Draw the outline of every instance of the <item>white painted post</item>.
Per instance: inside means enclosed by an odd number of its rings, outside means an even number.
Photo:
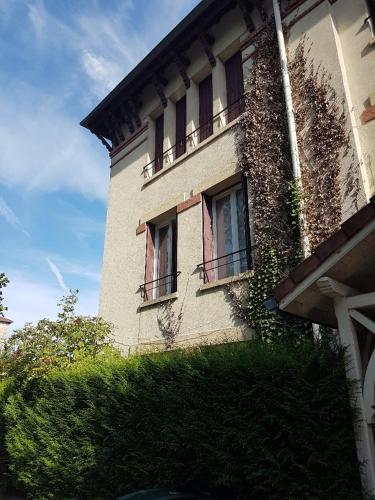
[[[340,296],[335,296],[334,301],[335,313],[337,318],[339,331],[343,346],[347,347],[351,362],[347,367],[347,378],[357,386],[355,396],[354,407],[358,414],[355,425],[357,452],[358,459],[361,465],[361,477],[363,486],[367,493],[371,494],[375,494],[375,458],[374,441],[372,429],[368,424],[365,417],[365,410],[362,392],[362,374],[361,359],[355,327],[350,316],[346,297]]]

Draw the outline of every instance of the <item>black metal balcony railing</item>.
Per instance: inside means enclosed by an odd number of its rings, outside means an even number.
[[[252,265],[251,248],[247,247],[201,263],[196,266],[202,270],[205,283],[219,279],[233,276],[251,269]]]
[[[157,279],[144,283],[140,285],[141,294],[142,300],[146,301],[158,298],[177,291],[177,278],[180,274],[180,270],[179,272],[169,274],[161,277]]]
[[[192,148],[196,147],[201,142],[213,134],[214,130],[213,123],[219,123],[218,129],[228,124],[244,112],[245,96],[243,95],[237,100],[212,117],[212,118],[192,131],[185,137],[184,141],[180,141],[168,149],[163,151],[163,155],[155,158],[144,166],[142,172],[145,178],[150,177],[162,169],[164,164],[170,164],[183,154],[185,153],[187,147]]]

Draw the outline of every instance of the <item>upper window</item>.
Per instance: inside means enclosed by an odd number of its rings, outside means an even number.
[[[147,230],[147,238],[145,284],[143,286],[144,296],[145,300],[156,299],[176,291],[177,287],[176,258],[176,219],[174,218],[156,225],[149,223]]]
[[[249,269],[250,264],[249,229],[246,193],[241,183],[211,198],[206,195],[203,200],[204,248],[204,276],[206,282],[237,275]]]
[[[179,157],[186,152],[186,95],[176,102],[176,139],[175,158]]]
[[[164,132],[164,114],[161,114],[155,121],[155,149],[154,174],[163,168],[163,154]]]
[[[212,75],[210,75],[200,82],[199,87],[199,138],[200,142],[204,140],[208,137],[213,134],[213,94],[212,79]]]
[[[228,123],[238,117],[243,111],[243,94],[244,92],[243,77],[242,56],[240,51],[239,51],[226,61],[225,65],[227,96],[227,102],[228,116],[227,121]]]

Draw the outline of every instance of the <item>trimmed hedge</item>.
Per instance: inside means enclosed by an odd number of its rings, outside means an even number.
[[[210,492],[214,497],[230,499],[361,499],[360,486],[353,433],[352,420],[343,365],[343,352],[336,354],[324,346],[307,342],[299,346],[288,346],[246,343],[203,348],[189,352],[176,352],[125,359],[117,358],[75,365],[69,370],[56,370],[46,378],[32,381],[8,397],[4,408],[6,441],[12,477],[34,499],[109,499],[139,489],[163,486]]]

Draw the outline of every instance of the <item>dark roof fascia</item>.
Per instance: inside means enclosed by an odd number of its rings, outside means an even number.
[[[147,74],[152,66],[165,66],[167,63],[164,56],[171,50],[186,50],[188,46],[192,43],[197,36],[199,28],[206,29],[213,21],[217,15],[219,16],[232,6],[236,5],[236,0],[202,0],[149,54],[79,123],[82,126],[90,129],[99,118],[101,112],[108,108],[119,95],[124,93],[132,87],[131,92],[134,93],[141,85],[146,83],[150,76]],[[210,15],[210,9],[214,8],[215,12]],[[154,68],[155,71],[160,68]]]
[[[335,252],[336,252],[342,247],[356,234],[375,219],[375,196],[372,196],[369,203],[363,207],[351,217],[341,224],[341,228],[325,240],[316,248],[314,252],[291,271],[288,276],[277,285],[272,291],[272,295],[278,304],[284,299],[301,283],[311,274],[326,260]]]
[[[10,324],[14,322],[13,321],[7,318],[0,316],[0,323]]]

